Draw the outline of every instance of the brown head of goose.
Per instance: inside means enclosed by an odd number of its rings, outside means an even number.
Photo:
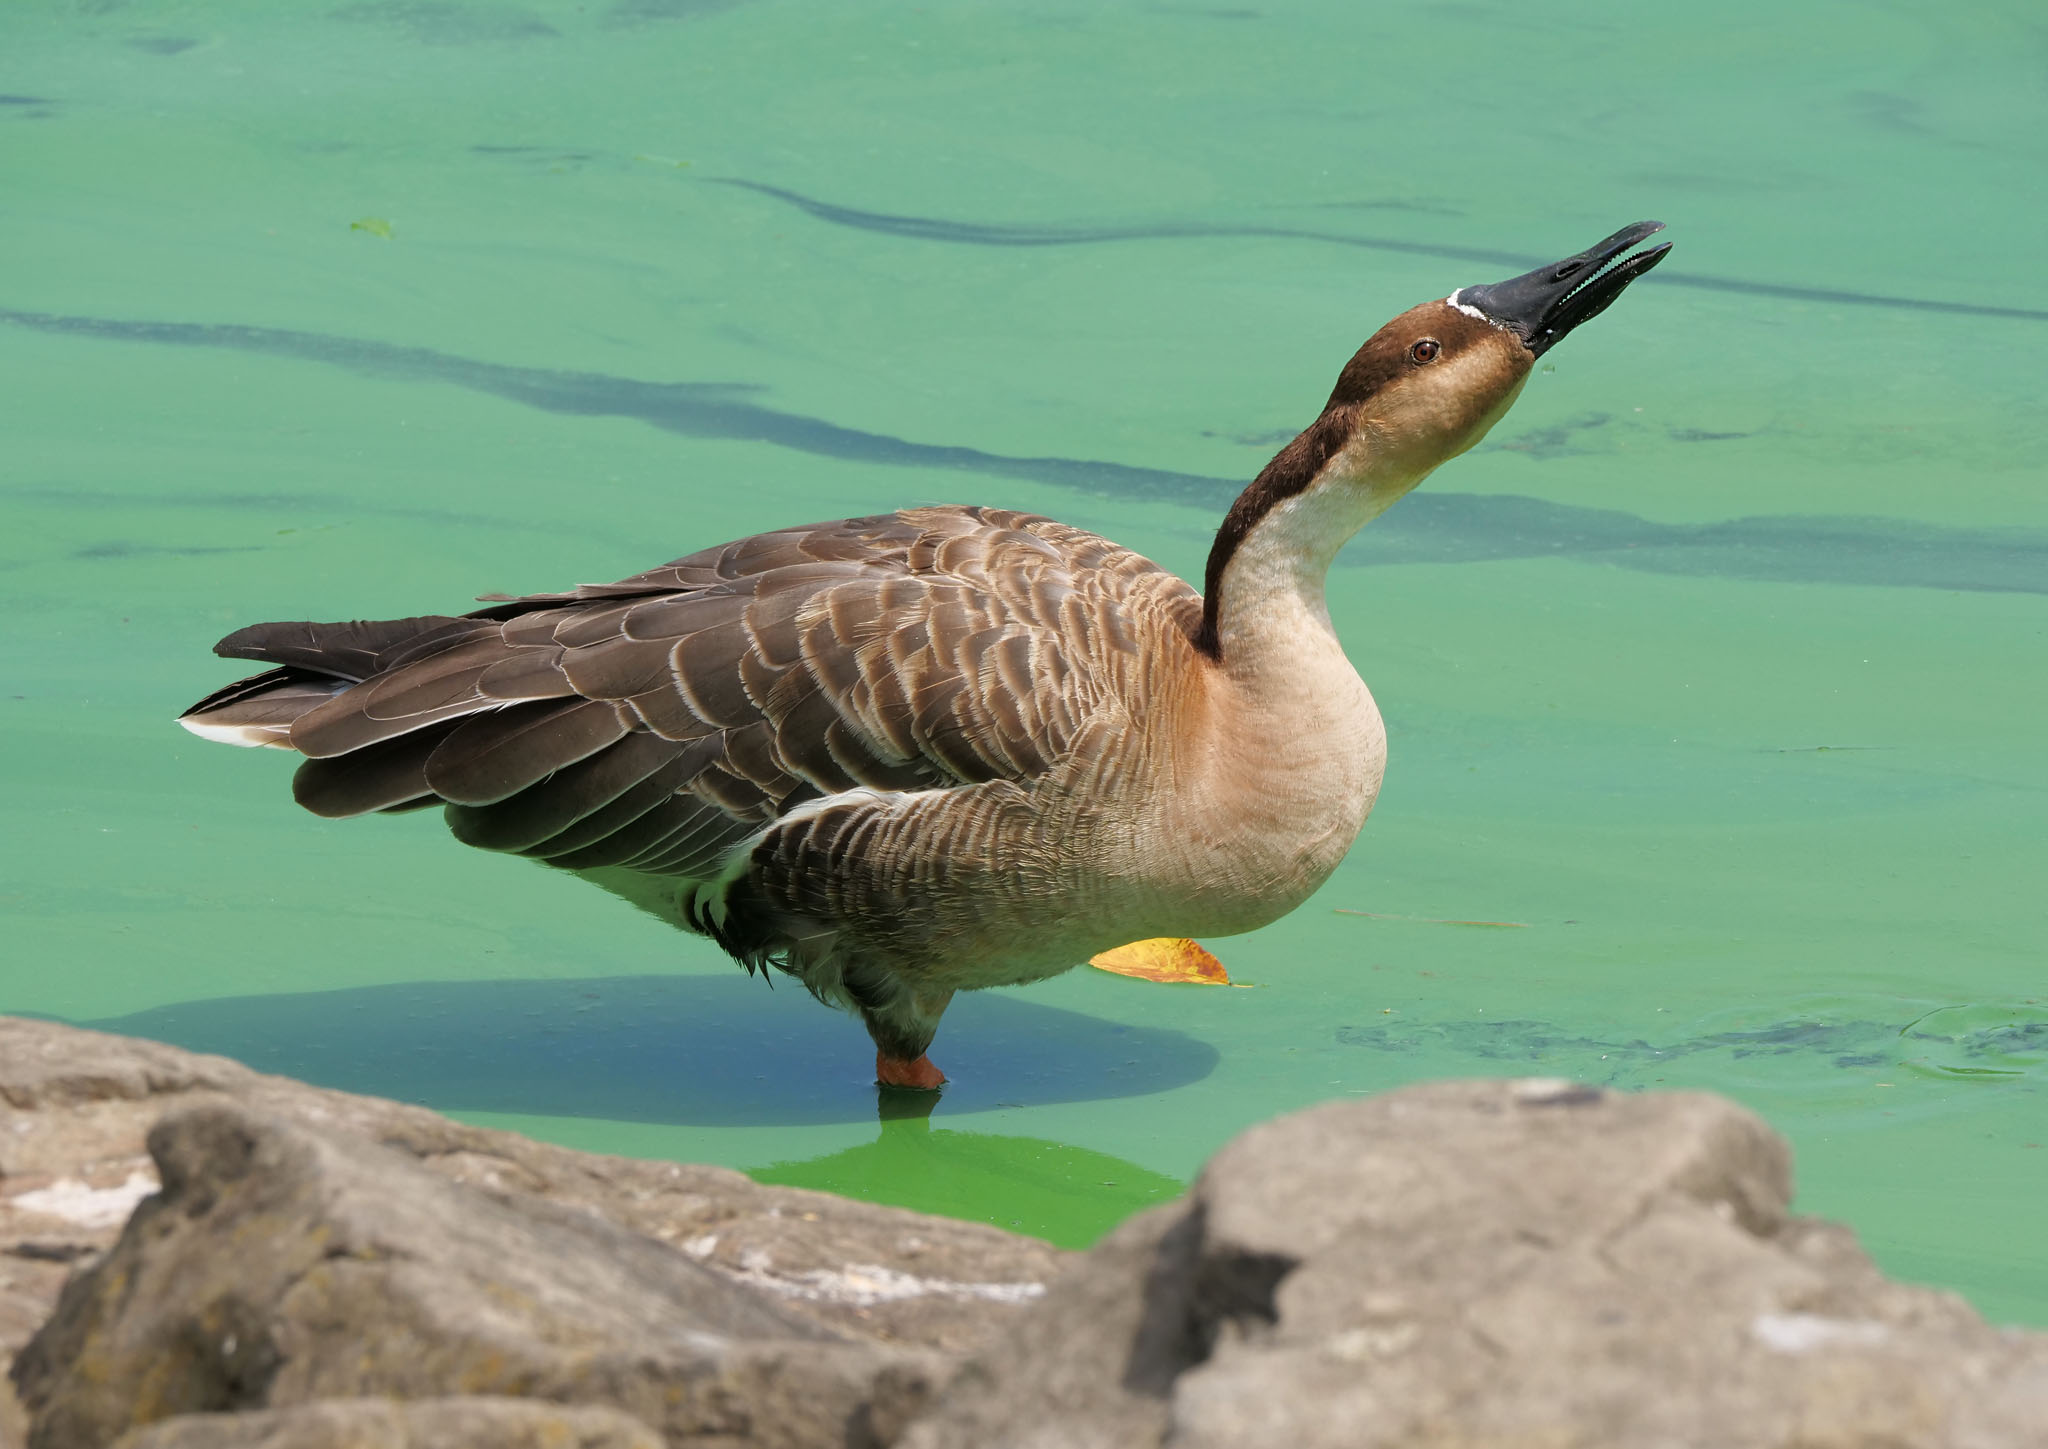
[[[1038,980],[1136,938],[1242,933],[1286,914],[1322,883],[1350,847],[1378,792],[1386,751],[1379,713],[1335,637],[1324,599],[1324,575],[1343,542],[1442,463],[1475,445],[1512,404],[1537,357],[1661,259],[1669,244],[1621,257],[1661,227],[1644,221],[1559,264],[1412,308],[1376,332],[1346,365],[1321,415],[1274,458],[1229,510],[1210,553],[1204,593],[1116,543],[1042,517],[982,507],[934,507],[770,532],[700,552],[621,582],[492,602],[474,613],[375,622],[258,624],[226,637],[215,652],[274,666],[193,705],[180,722],[207,739],[296,750],[298,803],[325,817],[441,806],[458,840],[571,870],[686,929],[707,934],[750,970],[777,967],[865,1021],[885,1084],[930,1087],[945,1080],[924,1054],[954,991]]]

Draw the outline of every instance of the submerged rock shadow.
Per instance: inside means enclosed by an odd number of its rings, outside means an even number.
[[[792,984],[774,991],[735,972],[729,976],[657,975],[578,979],[421,982],[334,991],[212,998],[77,1024],[217,1054],[323,1086],[420,1103],[439,1110],[575,1117],[689,1126],[778,1126],[873,1121],[872,1049],[856,1021],[821,1007]],[[943,1098],[947,1115],[999,1107],[1104,1100],[1167,1091],[1205,1078],[1219,1061],[1215,1047],[1169,1028],[1126,1025],[993,992],[958,997],[935,1051],[956,1073]]]
[[[1533,1067],[1609,1086],[1640,1088],[1663,1079],[1649,1075],[1686,1058],[1716,1058],[1727,1070],[1744,1071],[1735,1064],[1781,1061],[1790,1072],[1881,1068],[1935,1077],[1994,1080],[2035,1078],[2048,1071],[2048,1013],[2032,1002],[1943,1003],[1901,1023],[1825,1009],[1766,1024],[1677,1034],[1658,1039],[1586,1036],[1556,1023],[1524,1019],[1470,1020],[1338,1026],[1334,1034],[1338,1044],[1396,1055],[1439,1053],[1465,1057],[1493,1072],[1501,1062]]]
[[[950,218],[879,212],[832,203],[790,189],[742,177],[705,177],[705,183],[733,187],[773,199],[828,224],[918,240],[989,247],[1042,247],[1202,238],[1253,238],[1300,240],[1524,270],[1548,259],[1524,253],[1276,225],[1179,221],[1054,226],[980,223]],[[1744,294],[1832,305],[1847,305],[2040,322],[2048,320],[2048,309],[1873,293],[1698,274],[1662,268],[1650,285]]]
[[[1344,564],[1459,563],[1553,557],[1589,559],[1646,572],[1753,580],[1991,592],[2048,593],[2048,531],[2020,528],[1960,528],[1857,515],[1744,517],[1718,523],[1666,524],[1617,510],[1562,504],[1534,497],[1436,492],[1416,494],[1381,519],[1339,558]],[[753,402],[759,386],[745,383],[657,383],[599,374],[506,366],[414,347],[323,334],[233,325],[129,321],[0,310],[0,324],[61,336],[243,351],[327,364],[369,376],[463,387],[547,412],[591,417],[626,417],[683,436],[764,443],[818,456],[903,468],[948,469],[1029,480],[1083,493],[1128,500],[1160,500],[1220,511],[1237,495],[1239,481],[1088,459],[1002,455],[959,445],[929,444],[846,427]],[[271,502],[272,495],[216,495],[156,500],[167,505],[233,506]],[[94,505],[105,497],[13,488],[7,496]],[[461,515],[417,508],[381,509],[351,499],[356,510],[453,521]]]

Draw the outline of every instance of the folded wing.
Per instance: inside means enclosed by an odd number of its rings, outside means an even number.
[[[307,757],[294,781],[299,802],[326,817],[445,804],[451,830],[467,843],[579,869],[607,866],[704,879],[735,846],[804,802],[853,790],[919,791],[1005,779],[1025,782],[1055,765],[1098,705],[1132,643],[1121,600],[1134,587],[1168,595],[1194,621],[1200,605],[1192,591],[1142,559],[1090,535],[1029,515],[947,507],[782,530],[704,551],[619,583],[498,601],[471,615],[367,623],[258,625],[223,640],[217,652],[278,666],[202,701],[184,719],[198,734],[291,747]]]

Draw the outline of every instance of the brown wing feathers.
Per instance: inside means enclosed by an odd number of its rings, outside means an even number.
[[[1139,575],[1180,588],[1198,618],[1192,591],[1111,544],[1028,516],[969,509],[936,509],[764,534],[679,560],[620,583],[501,601],[462,619],[437,616],[375,623],[262,625],[228,636],[219,652],[286,666],[221,690],[191,712],[223,725],[290,723],[290,744],[308,757],[294,784],[300,803],[325,816],[446,802],[450,827],[464,842],[578,868],[608,865],[703,878],[729,849],[800,801],[857,787],[904,790],[1035,775],[1053,763],[1094,708],[1100,685],[1085,664],[1090,649],[1133,645],[1113,587]]]

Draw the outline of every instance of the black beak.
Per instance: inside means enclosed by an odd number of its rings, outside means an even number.
[[[1501,283],[1463,288],[1448,299],[1454,307],[1477,310],[1493,322],[1517,333],[1531,352],[1539,356],[1570,332],[1608,307],[1632,281],[1656,265],[1670,249],[1670,242],[1636,254],[1610,268],[1607,264],[1665,226],[1660,221],[1642,221],[1625,228],[1579,254]]]

